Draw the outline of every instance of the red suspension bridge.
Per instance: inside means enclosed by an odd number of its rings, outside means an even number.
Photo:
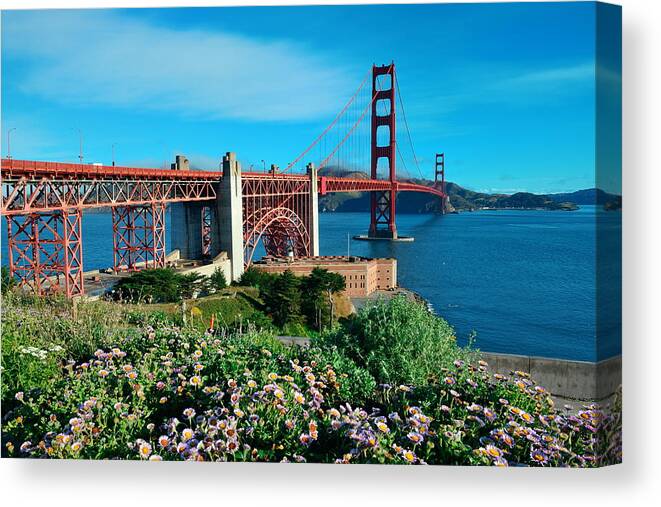
[[[40,294],[61,290],[70,297],[84,295],[82,216],[86,209],[108,207],[112,208],[114,271],[165,266],[166,205],[171,207],[171,246],[187,259],[211,258],[226,251],[231,264],[231,279],[236,279],[251,262],[260,242],[268,255],[319,256],[318,196],[336,192],[371,192],[369,238],[396,239],[396,196],[398,192],[423,192],[438,196],[444,211],[446,199],[443,153],[436,155],[434,186],[428,186],[397,179],[397,161],[401,161],[404,175],[408,171],[400,144],[409,147],[415,165],[422,176],[404,112],[395,72],[395,65],[372,67],[370,88],[368,74],[345,106],[322,133],[282,171],[276,166],[265,172],[243,172],[233,152],[223,156],[222,171],[190,170],[186,158],[179,155],[171,170],[4,159],[1,165],[2,189],[1,212],[7,219],[9,270],[19,285]],[[402,109],[407,144],[397,142],[396,99]]]

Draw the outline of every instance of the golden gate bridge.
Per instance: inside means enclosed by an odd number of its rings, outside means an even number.
[[[282,170],[274,165],[265,172],[242,171],[235,154],[229,151],[223,158],[221,171],[191,170],[185,157],[178,155],[170,170],[163,169],[79,164],[2,158],[1,167],[2,188],[1,213],[7,220],[9,269],[19,286],[39,294],[62,291],[69,297],[84,295],[82,216],[85,210],[108,207],[112,210],[113,268],[115,272],[165,266],[166,207],[171,206],[171,248],[178,248],[185,259],[212,258],[224,250],[231,261],[231,276],[234,281],[252,261],[260,242],[269,256],[319,256],[318,195],[346,192],[370,192],[370,220],[368,238],[389,240],[397,239],[396,216],[396,197],[399,192],[419,192],[433,194],[440,199],[442,213],[447,202],[444,154],[436,154],[434,184],[429,186],[412,182],[400,144],[410,147],[414,164],[422,176],[405,115],[393,62],[383,66],[373,66],[350,99],[328,126],[310,145]],[[397,141],[397,98],[401,109],[407,144]],[[409,179],[397,179],[397,160]]]

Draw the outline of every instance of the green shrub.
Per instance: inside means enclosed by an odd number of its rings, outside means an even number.
[[[277,276],[252,266],[244,271],[236,285],[250,287],[255,287],[261,289],[267,289],[269,286]]]
[[[171,303],[208,294],[209,288],[209,280],[206,276],[196,273],[179,274],[170,268],[160,268],[156,269],[145,269],[120,280],[109,294],[115,300],[137,303]]]
[[[369,371],[381,383],[423,385],[438,381],[442,368],[450,368],[456,359],[467,359],[470,353],[457,345],[453,329],[447,322],[429,313],[423,305],[400,296],[386,302],[380,301],[367,306],[356,315],[343,321],[340,327],[322,335],[321,342],[325,347],[334,346],[341,352]]]
[[[111,294],[114,300],[118,300],[134,302],[161,303],[177,302],[182,298],[179,292],[180,286],[180,278],[174,270],[169,269],[148,269],[140,271],[120,280],[114,287]]]
[[[0,290],[2,295],[4,295],[9,291],[15,286],[15,282],[14,278],[10,274],[10,269],[6,266],[2,266],[0,269]]]
[[[193,273],[179,274],[176,275],[176,281],[178,285],[178,299],[190,299],[196,297],[204,296],[208,295],[210,286],[208,277],[205,276],[198,273],[192,272]]]
[[[216,268],[212,274],[209,278],[210,287],[216,291],[221,290],[227,287],[227,281],[224,272],[221,268]]]
[[[213,315],[214,319],[214,327],[217,329],[234,330],[240,328],[247,329],[251,325],[257,329],[266,330],[270,330],[274,328],[273,323],[264,313],[254,308],[254,306],[244,298],[239,296],[231,297],[222,296],[218,297],[215,296],[194,302],[194,308],[198,308],[201,313],[198,317],[193,319],[194,325],[199,329],[207,329]]]

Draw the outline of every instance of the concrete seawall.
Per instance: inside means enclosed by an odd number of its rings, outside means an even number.
[[[622,365],[621,356],[616,357],[594,363],[590,362],[543,358],[539,357],[482,352],[483,359],[488,362],[490,370],[503,374],[507,374],[511,371],[518,370],[530,373],[534,381],[549,390],[552,394],[559,397],[584,400],[602,400],[609,397],[616,392],[622,381]]]

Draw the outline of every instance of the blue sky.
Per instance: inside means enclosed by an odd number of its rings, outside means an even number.
[[[111,163],[111,145],[115,142],[117,164],[158,166],[173,159],[175,153],[185,153],[196,166],[215,169],[224,151],[236,151],[245,166],[261,167],[261,159],[284,166],[308,145],[343,106],[372,64],[395,61],[410,129],[423,173],[432,179],[434,153],[446,152],[448,179],[475,190],[498,192],[562,192],[595,186],[595,74],[609,77],[605,85],[616,91],[620,85],[620,62],[605,55],[599,63],[603,72],[595,73],[595,7],[593,3],[518,4],[449,4],[443,5],[39,11],[2,12],[2,155],[6,156],[6,131],[12,127],[11,147],[14,158],[75,161],[78,154],[78,128],[83,132],[85,161]],[[611,144],[604,147],[603,160],[619,165],[620,148]],[[609,178],[607,190],[620,192],[620,178]]]

